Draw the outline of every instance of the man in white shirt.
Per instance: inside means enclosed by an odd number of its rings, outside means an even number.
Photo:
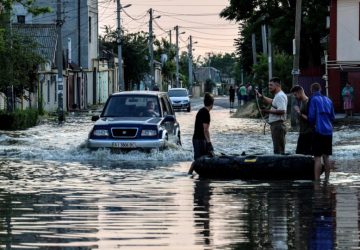
[[[271,109],[267,110],[262,110],[263,113],[269,113],[269,123],[271,128],[271,132],[273,144],[274,154],[285,154],[285,143],[286,127],[284,123],[286,119],[287,104],[288,102],[286,94],[282,91],[281,86],[281,82],[279,78],[275,77],[269,81],[269,91],[274,95],[273,99],[264,96],[257,92],[258,97],[262,99],[266,104],[271,104]]]

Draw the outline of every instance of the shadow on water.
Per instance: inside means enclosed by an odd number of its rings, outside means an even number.
[[[194,201],[195,224],[198,229],[199,239],[198,244],[202,244],[211,248],[215,246],[229,249],[333,249],[335,245],[336,203],[336,188],[331,185],[309,182],[272,182],[268,183],[248,182],[243,182],[231,185],[221,182],[214,182],[207,180],[199,180],[195,182]]]

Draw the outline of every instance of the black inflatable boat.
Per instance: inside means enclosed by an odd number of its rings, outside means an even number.
[[[189,173],[195,171],[200,177],[222,179],[244,179],[265,180],[263,179],[272,180],[314,180],[314,160],[312,156],[300,155],[251,155],[239,156],[223,155],[213,157],[203,156],[192,163]]]

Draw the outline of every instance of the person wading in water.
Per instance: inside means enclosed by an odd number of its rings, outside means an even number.
[[[214,150],[211,141],[209,128],[211,119],[210,115],[210,111],[213,107],[214,99],[212,95],[208,93],[205,93],[204,100],[204,107],[199,110],[196,116],[193,136],[192,140],[194,151],[194,160],[196,160],[202,156],[206,155],[210,156],[214,156]],[[188,173],[192,175],[193,169],[192,165]]]
[[[286,113],[288,100],[286,94],[282,91],[280,79],[274,76],[269,82],[269,91],[274,95],[274,99],[272,99],[263,95],[256,91],[257,96],[263,100],[267,104],[271,104],[271,109],[267,110],[262,110],[263,113],[269,113],[269,122],[271,130],[273,145],[274,154],[285,154],[285,143],[286,127],[284,123],[286,120]]]

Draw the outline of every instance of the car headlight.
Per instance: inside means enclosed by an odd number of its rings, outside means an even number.
[[[103,136],[101,137],[105,136],[109,136],[109,134],[108,130],[104,129],[96,129],[96,131],[95,129],[93,133],[95,137],[96,136],[100,136],[98,137]]]
[[[183,103],[186,104],[190,102],[188,100],[184,100]]]
[[[141,135],[142,136],[155,136],[157,135],[157,131],[156,130],[144,129],[146,130],[142,130]]]

